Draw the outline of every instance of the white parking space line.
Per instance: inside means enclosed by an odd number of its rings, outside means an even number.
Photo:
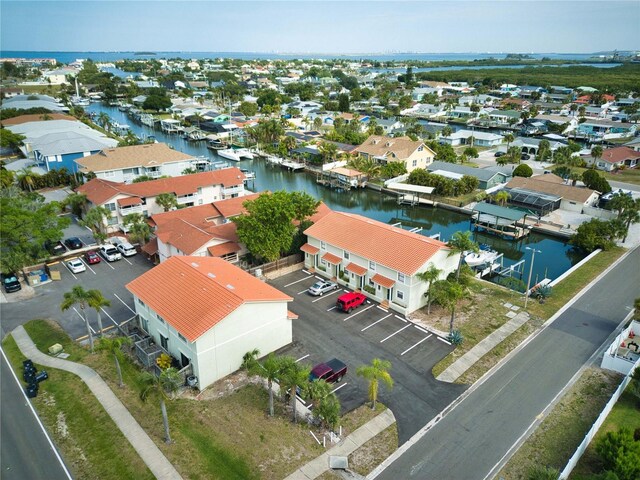
[[[399,333],[407,328],[411,327],[409,326],[411,325],[407,325],[393,333],[386,337],[382,340],[381,339],[380,343],[386,342],[385,341]]]
[[[308,278],[305,278],[298,280],[285,285],[285,288],[298,283],[301,282],[308,280]]]
[[[314,303],[318,301],[322,300],[322,299],[340,292],[339,290],[336,290],[328,294],[324,295],[317,299],[312,301],[312,303]]]
[[[326,310],[329,311],[336,309],[337,308],[335,305],[330,308]]]
[[[373,307],[375,305],[370,305],[370,306],[363,309],[351,315],[343,320],[344,321],[346,321],[362,313],[363,313]]]
[[[404,322],[406,323],[407,321],[406,319],[397,315],[393,315],[398,319],[399,319]]]
[[[438,336],[437,339],[447,344],[447,345],[451,345],[451,342],[448,341]]]
[[[391,314],[389,314],[384,317],[378,320],[372,324],[362,329],[361,332],[366,330],[372,327],[378,323],[382,321],[391,316]]]
[[[309,354],[306,355],[302,357],[301,357],[295,361],[297,363],[305,359],[311,355]]]
[[[66,262],[64,263],[67,268],[67,269],[76,280],[78,280],[78,279],[71,269],[69,267]]]
[[[101,307],[100,310],[113,322],[116,327],[118,324],[109,314],[109,313],[104,310],[105,309]]]
[[[381,310],[385,312],[388,312],[388,309],[385,309],[383,308],[379,305],[376,306],[376,307]]]
[[[343,384],[331,391],[331,393],[335,393],[336,392],[345,386],[349,384],[347,383],[343,383]]]
[[[414,324],[414,327],[419,330],[423,332],[424,333],[430,333],[429,331],[419,326]]]
[[[114,296],[123,304],[133,313],[135,314],[136,312],[131,307],[116,294],[114,292]]]
[[[322,280],[326,280],[325,279],[317,275],[315,275],[315,278],[322,281]]]
[[[305,274],[310,275],[311,275],[311,272],[308,271],[304,269],[302,270]]]
[[[103,262],[113,270],[115,270],[115,269],[111,264],[111,262],[106,261],[108,260],[103,260],[105,261]]]
[[[89,264],[84,261],[85,260],[80,259],[91,272],[95,275],[97,275],[97,274]]]
[[[75,307],[72,307],[73,309],[77,314],[83,322],[84,324],[85,320],[84,317],[78,311]],[[95,334],[96,332],[91,326],[89,323],[89,327],[91,331],[91,332]]]
[[[299,295],[303,293],[305,293],[309,290],[307,289],[305,289],[301,291],[296,294]]]
[[[425,341],[433,335],[431,334],[416,343],[403,352],[402,351],[401,356],[408,352]]]
[[[122,257],[122,259],[126,261],[128,263],[130,264],[128,265],[132,265],[132,264],[126,257]]]

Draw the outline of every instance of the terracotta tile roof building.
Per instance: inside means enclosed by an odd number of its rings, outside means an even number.
[[[184,366],[190,364],[201,389],[239,368],[245,352],[258,347],[263,355],[290,343],[292,339],[292,326],[287,307],[292,298],[224,260],[208,257],[173,257],[150,270],[125,286],[132,293],[141,328]]]

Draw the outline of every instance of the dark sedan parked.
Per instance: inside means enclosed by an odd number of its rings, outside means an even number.
[[[65,239],[64,243],[69,249],[74,250],[79,249],[83,247],[83,245],[81,241],[78,237],[72,237]]]

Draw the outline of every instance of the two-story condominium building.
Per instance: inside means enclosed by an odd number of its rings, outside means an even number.
[[[432,264],[442,270],[442,280],[458,266],[459,254],[450,255],[451,251],[443,242],[376,221],[359,215],[341,212],[330,212],[305,231],[309,241],[300,249],[305,253],[305,266],[320,275],[333,279],[350,288],[360,290],[368,296],[395,310],[406,315],[426,305],[425,293],[429,285],[415,276]]]
[[[147,217],[165,211],[156,201],[156,197],[162,193],[171,193],[175,195],[179,206],[184,207],[207,204],[219,200],[244,196],[247,192],[244,188],[244,174],[236,167],[224,169],[181,176],[173,178],[167,178],[131,184],[120,183],[96,178],[79,187],[76,191],[85,195],[88,201],[87,208],[95,206],[104,206],[111,212],[111,216],[107,219],[106,231],[110,232],[121,230],[124,225],[124,217],[133,213],[139,213]]]
[[[199,159],[191,155],[174,150],[164,143],[149,144],[120,147],[102,150],[97,154],[77,159],[78,171],[86,174],[93,171],[97,178],[118,182],[129,183],[139,176],[148,176],[152,178],[158,178],[162,176],[169,176],[174,177],[183,175],[185,169],[193,169],[198,170],[203,165],[203,159]]]
[[[155,342],[176,359],[183,368],[190,365],[199,389],[203,389],[219,379],[239,369],[245,353],[257,348],[263,356],[292,342],[292,320],[297,317],[286,309],[292,298],[228,262],[219,258],[177,256],[163,262],[125,286],[132,293],[140,327],[153,338]]]
[[[414,141],[407,137],[393,137],[372,135],[353,151],[365,157],[371,158],[382,164],[386,164],[392,162],[399,162],[404,164],[408,172],[410,172],[417,168],[425,168],[433,161],[435,154],[432,150],[421,141]]]

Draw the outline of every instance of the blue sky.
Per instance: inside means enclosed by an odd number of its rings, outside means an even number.
[[[79,2],[43,1],[39,2],[0,0],[0,44],[3,50],[73,51],[211,51],[301,53],[464,52],[586,52],[640,49],[640,1],[454,1],[422,1],[414,2],[392,1],[232,1],[87,1]]]

